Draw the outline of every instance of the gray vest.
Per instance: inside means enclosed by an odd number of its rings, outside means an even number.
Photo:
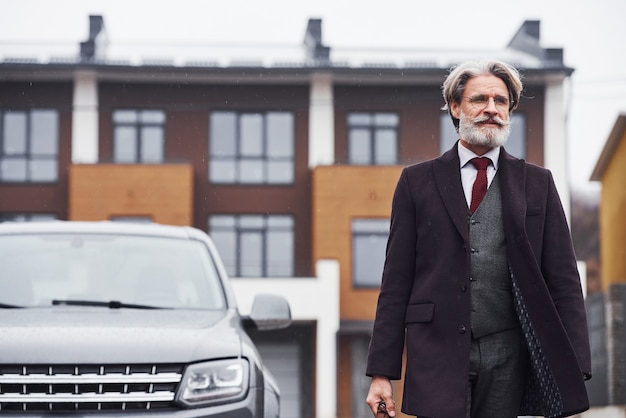
[[[499,179],[496,175],[479,207],[469,219],[469,234],[471,257],[471,323],[472,335],[477,338],[490,334],[519,326],[519,322],[513,305],[512,282],[509,271],[502,217],[502,208]]]

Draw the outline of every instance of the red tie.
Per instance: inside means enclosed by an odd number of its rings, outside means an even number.
[[[472,196],[471,201],[470,210],[472,214],[476,211],[487,191],[487,178],[486,171],[487,167],[491,164],[491,159],[484,157],[478,157],[473,159],[469,161],[476,167],[477,171],[477,175],[474,183],[472,189]]]

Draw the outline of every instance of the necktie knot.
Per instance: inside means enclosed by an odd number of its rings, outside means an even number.
[[[489,158],[485,157],[477,157],[470,160],[470,161],[474,166],[477,170],[486,170],[489,165],[491,164],[491,160]]]

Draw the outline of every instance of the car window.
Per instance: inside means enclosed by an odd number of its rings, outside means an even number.
[[[153,237],[94,234],[42,234],[0,236],[0,263],[2,270],[0,277],[0,303],[21,306],[50,306],[54,300],[117,301],[126,304],[134,304],[179,309],[225,309],[225,297],[217,271],[206,245],[199,241]]]

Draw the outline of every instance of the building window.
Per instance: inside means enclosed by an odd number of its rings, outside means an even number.
[[[236,277],[293,277],[294,265],[294,222],[292,216],[284,215],[214,215],[209,217],[209,233],[216,246],[229,275]]]
[[[524,114],[518,113],[514,113],[510,115],[511,123],[511,133],[504,146],[509,154],[522,159],[526,158],[526,119]],[[441,114],[440,119],[441,140],[440,143],[440,152],[443,153],[449,150],[459,138],[449,114],[446,112]]]
[[[54,214],[46,213],[2,213],[0,216],[0,223],[5,222],[28,222],[51,221],[56,220],[56,216]]]
[[[161,110],[139,110],[125,109],[113,111],[113,160],[117,163],[160,163],[164,162],[165,120],[165,112]]]
[[[354,112],[347,115],[348,131],[348,145],[349,163],[356,165],[394,165],[398,163],[398,132],[399,118],[397,114],[393,113],[368,113]]]
[[[26,111],[10,111],[0,112],[0,182],[42,182],[47,183],[57,181],[58,177],[59,121],[58,111],[49,109],[34,109]]]
[[[389,234],[390,221],[387,219],[354,219],[352,222],[352,248],[353,282],[354,287],[374,287],[378,288],[380,286],[384,264],[386,247]]]
[[[210,128],[209,147],[210,151],[209,168],[209,180],[214,183],[231,184],[235,183],[246,184],[291,184],[294,180],[294,115],[289,112],[246,112],[218,111],[210,114]]]

